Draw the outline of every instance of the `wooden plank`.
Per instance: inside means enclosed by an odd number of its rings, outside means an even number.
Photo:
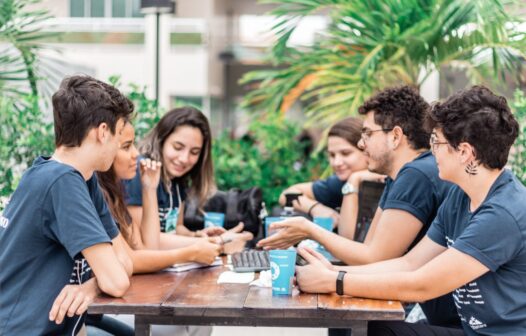
[[[341,296],[334,294],[319,294],[318,299],[319,317],[335,318],[357,320],[403,320],[406,315],[400,302],[396,301],[390,301],[367,299],[345,296]]]
[[[161,316],[149,315],[142,316],[141,323],[145,323],[157,325],[198,325],[221,326],[245,326],[256,327],[260,326],[273,327],[295,327],[324,328],[332,327],[337,328],[353,328],[353,330],[366,330],[367,326],[367,321],[360,321],[336,319],[304,318],[266,318],[258,316],[256,317],[228,317],[206,316],[199,316],[163,315]]]
[[[315,317],[318,308],[317,295],[313,294],[300,293],[298,289],[295,287],[291,296],[279,295],[281,296],[272,296],[272,288],[251,287],[244,305],[244,310],[243,314],[245,318],[255,317],[260,318],[269,318],[282,319]]]
[[[185,278],[162,305],[162,309],[165,314],[171,314],[189,316],[204,316],[206,311],[210,310],[217,315],[228,315],[243,308],[244,303],[248,292],[248,284],[217,284],[217,279],[221,273],[229,269],[225,267],[213,267],[190,271]]]
[[[161,310],[161,305],[170,295],[182,280],[186,277],[187,273],[161,272],[160,273],[141,275],[136,275],[131,278],[131,286],[122,298],[115,298],[105,295],[99,296],[89,307],[89,313],[97,314],[101,313],[122,314],[160,314]]]

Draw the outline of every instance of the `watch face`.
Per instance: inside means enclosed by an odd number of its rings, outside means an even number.
[[[346,182],[343,186],[341,191],[343,195],[351,194],[352,193],[356,193],[357,191],[355,187],[347,182]]]

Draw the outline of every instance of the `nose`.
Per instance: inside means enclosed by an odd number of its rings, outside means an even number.
[[[189,162],[190,152],[188,151],[185,151],[181,152],[178,158],[180,162],[185,164]]]
[[[132,159],[135,161],[136,160],[139,154],[138,150],[137,149],[133,143],[132,145],[132,153],[131,151]]]
[[[338,166],[342,164],[342,159],[341,155],[336,154],[334,157],[333,162],[334,166]]]

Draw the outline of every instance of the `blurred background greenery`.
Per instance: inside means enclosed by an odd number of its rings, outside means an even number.
[[[277,70],[252,71],[242,80],[254,89],[246,96],[242,104],[251,117],[244,136],[236,137],[231,130],[219,131],[213,145],[213,156],[218,189],[261,187],[267,207],[274,206],[281,191],[289,185],[318,178],[328,173],[326,156],[322,145],[317,147],[308,141],[301,141],[305,125],[289,120],[285,112],[298,100],[306,102],[307,124],[326,128],[336,121],[355,112],[356,108],[372,93],[392,84],[406,83],[417,87],[433,72],[446,65],[462,68],[472,83],[483,83],[497,90],[503,79],[519,81],[525,54],[526,34],[517,29],[519,21],[504,10],[503,1],[413,0],[396,1],[290,0],[265,0],[278,6],[273,12],[277,19],[274,29],[279,38],[267,55]],[[39,0],[1,0],[0,5],[0,41],[12,46],[16,52],[0,51],[0,197],[7,197],[13,192],[21,176],[37,155],[50,155],[53,150],[53,121],[42,112],[49,100],[49,95],[39,89],[38,83],[45,80],[45,72],[38,65],[41,50],[45,48],[40,42],[44,35],[38,32],[38,23],[49,17],[48,12],[31,10],[31,5]],[[134,121],[138,140],[157,122],[165,111],[157,109],[155,101],[148,97],[144,86],[120,82],[119,75],[108,80],[125,92],[135,103],[137,116]],[[322,38],[309,47],[291,47],[286,43],[302,17],[323,10],[332,20]],[[510,164],[522,182],[526,183],[526,98],[523,91],[518,90],[508,99],[521,125],[521,134],[511,155]]]

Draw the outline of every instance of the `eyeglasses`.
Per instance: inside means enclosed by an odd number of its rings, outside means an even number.
[[[429,141],[432,154],[435,155],[435,153],[440,145],[446,144],[450,144],[447,142],[442,142],[438,141],[437,136],[434,134],[432,134]]]
[[[362,128],[361,133],[361,138],[364,142],[369,140],[371,137],[373,133],[381,131],[386,132],[392,131],[393,129],[394,128],[383,129],[373,130],[366,128]]]

